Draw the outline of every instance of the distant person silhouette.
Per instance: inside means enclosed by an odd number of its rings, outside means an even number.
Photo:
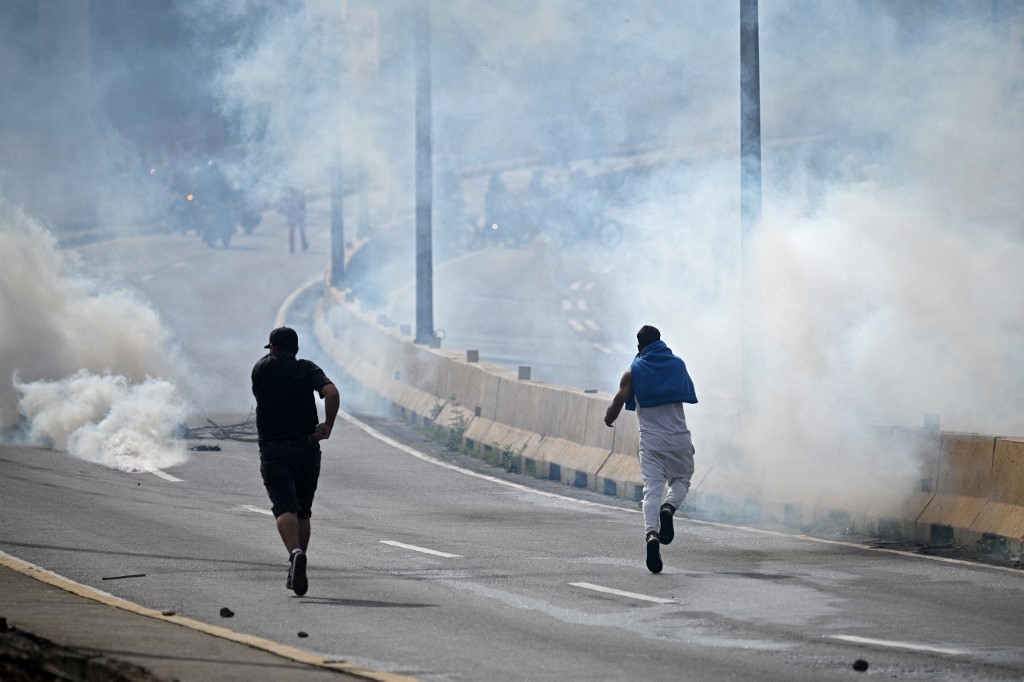
[[[294,253],[296,233],[298,233],[303,251],[307,250],[308,244],[306,233],[306,206],[307,202],[305,194],[299,189],[292,187],[287,189],[281,203],[281,211],[285,217],[288,228],[290,253]]]

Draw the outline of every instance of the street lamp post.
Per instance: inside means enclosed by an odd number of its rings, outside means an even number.
[[[432,206],[432,133],[430,7],[429,0],[422,0],[417,7],[415,48],[416,56],[416,97],[415,108],[416,130],[416,184],[415,188],[416,252],[416,322],[415,343],[420,344],[431,344],[434,337],[433,309],[432,230],[431,220]]]
[[[753,285],[750,266],[752,259],[752,238],[760,227],[762,210],[761,146],[758,0],[740,0],[741,107],[740,111],[741,127],[740,157],[741,163],[740,276],[741,314],[742,400],[744,414],[755,412],[756,377],[759,370],[754,343],[753,304]]]

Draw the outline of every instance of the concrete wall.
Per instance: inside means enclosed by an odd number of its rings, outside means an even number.
[[[382,326],[372,314],[361,312],[339,292],[329,287],[313,322],[317,339],[334,360],[385,407],[418,424],[462,431],[463,444],[521,472],[625,499],[638,500],[642,486],[637,458],[638,434],[635,413],[624,412],[611,429],[602,420],[612,395],[519,379],[515,373],[494,364],[468,361],[464,353],[416,345],[396,327]],[[1024,547],[1024,439],[890,427],[874,427],[880,445],[901,452],[915,452],[923,463],[920,486],[899,499],[877,499],[860,508],[837,507],[834,500],[769,500],[744,484],[740,474],[716,471],[698,461],[688,502],[710,516],[740,522],[774,521],[801,528],[821,521],[843,524],[862,532],[899,535],[933,543],[963,543],[1000,538],[1017,551]],[[725,433],[742,427],[735,417],[718,418],[703,416],[701,428]]]

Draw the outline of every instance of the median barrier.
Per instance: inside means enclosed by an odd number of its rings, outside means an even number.
[[[975,535],[980,535],[983,539],[987,534],[1004,538],[1011,542],[1016,552],[1024,552],[1024,439],[1016,438],[1000,438],[995,441],[991,474],[992,484],[989,490],[989,498],[969,529]]]
[[[941,444],[941,432],[933,429],[884,426],[875,426],[872,430],[877,449],[920,462],[919,479],[910,482],[905,494],[874,498],[864,510],[862,522],[857,526],[863,531],[885,537],[927,538],[930,534],[930,527],[920,523],[920,516],[934,499],[938,479]]]
[[[988,500],[988,495],[992,485],[991,477],[996,439],[990,436],[958,433],[942,433],[937,478],[936,493],[917,519],[917,539],[935,544],[947,544],[957,539],[961,542],[976,540],[978,534],[971,529]]]

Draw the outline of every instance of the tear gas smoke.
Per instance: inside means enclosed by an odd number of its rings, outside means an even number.
[[[40,442],[88,461],[128,472],[148,471],[183,463],[187,458],[183,442],[172,439],[174,432],[189,414],[188,406],[178,398],[174,385],[164,380],[148,379],[132,386],[124,376],[98,375],[83,370],[60,381],[12,382],[22,396],[19,405],[20,411],[29,421],[29,438],[35,442]]]
[[[944,429],[1024,434],[1023,392],[1021,195],[1024,10],[1016,3],[779,0],[760,7],[764,214],[748,263],[739,263],[739,3],[696,0],[670,3],[554,1],[432,2],[432,92],[435,169],[434,254],[446,258],[467,252],[461,241],[481,217],[488,176],[496,171],[517,192],[539,168],[552,212],[571,200],[584,204],[580,214],[612,217],[624,224],[626,240],[614,249],[586,239],[551,247],[564,221],[541,216],[537,240],[489,269],[481,251],[471,254],[476,268],[436,265],[435,326],[447,330],[446,346],[459,347],[511,287],[525,306],[496,333],[521,362],[597,360],[573,370],[589,379],[585,387],[613,391],[630,360],[638,326],[655,323],[693,372],[702,403],[689,411],[700,461],[746,472],[762,489],[823,495],[890,487],[906,490],[918,467],[917,453],[896,451],[866,434],[868,424],[920,427],[924,414],[939,414]],[[177,3],[167,18],[189,26],[182,54],[205,44],[201,93],[215,98],[226,123],[233,179],[266,202],[288,185],[303,185],[322,199],[340,162],[349,196],[360,192],[358,222],[351,197],[346,203],[346,239],[370,242],[352,261],[348,283],[363,301],[399,322],[409,322],[414,264],[412,224],[399,218],[412,211],[414,106],[413,9],[404,3],[218,0]],[[28,336],[61,364],[50,381],[85,367],[103,374],[105,365],[55,331]],[[711,417],[735,417],[742,407],[744,378],[752,379],[756,409],[741,436],[712,429]],[[585,320],[572,327],[560,302],[588,294]],[[756,337],[757,358],[744,358],[739,336],[745,328]],[[593,182],[587,192],[566,192],[575,169]],[[17,366],[26,381],[34,380],[30,356],[13,365],[4,357],[4,368]],[[137,362],[131,380],[168,375]],[[74,306],[63,305],[61,319],[82,327]],[[740,279],[754,283],[752,300],[742,301]]]
[[[0,273],[0,367],[6,376],[0,384],[0,425],[9,426],[18,422],[19,413],[29,420],[28,430],[35,442],[44,442],[90,461],[130,471],[182,462],[184,449],[170,440],[173,427],[183,422],[187,411],[168,379],[175,369],[167,333],[154,309],[126,290],[104,290],[99,284],[75,272],[75,261],[65,252],[57,250],[52,235],[21,212],[0,205],[0,251],[5,263]]]

